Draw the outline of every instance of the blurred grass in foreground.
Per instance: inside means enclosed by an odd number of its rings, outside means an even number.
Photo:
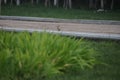
[[[63,76],[63,74],[59,74],[46,78],[41,78],[44,80],[119,80],[120,78],[120,57],[120,41],[103,40],[99,41],[87,40],[82,40],[84,41],[80,41],[80,45],[78,44],[75,46],[79,45],[81,51],[85,46],[88,50],[89,49],[93,48],[98,55],[97,58],[97,60],[103,62],[108,65],[99,64],[95,65],[93,69],[86,69],[82,70],[79,68],[69,68]],[[36,69],[38,71],[36,67],[32,64],[37,64],[37,62],[35,63],[33,63],[35,59],[39,59],[38,60],[40,59],[34,56],[36,55],[30,54],[33,55],[32,57],[23,55],[18,55],[14,54],[19,58],[14,58],[19,61],[25,61],[29,60],[30,61],[30,65],[25,62],[27,66],[33,66],[32,68],[30,67],[25,67],[21,65],[21,62],[20,62],[18,66],[18,67],[23,70],[19,72],[19,69],[17,69],[14,67],[11,69],[11,72],[9,72],[10,65],[12,63],[14,63],[14,60],[12,60],[13,55],[10,55],[9,52],[13,53],[16,52],[21,52],[20,50],[22,47],[22,52],[26,52],[24,54],[26,53],[27,49],[34,53],[34,50],[36,53],[38,49],[39,51],[38,47],[35,47],[39,42],[39,38],[41,42],[42,40],[43,42],[44,43],[40,43],[44,46],[40,48],[41,51],[42,49],[45,54],[46,52],[52,53],[47,50],[54,51],[58,50],[57,46],[60,45],[64,44],[63,40],[64,41],[68,43],[69,43],[69,50],[59,47],[60,51],[62,48],[64,52],[71,52],[73,45],[78,41],[74,41],[74,39],[71,39],[69,42],[68,38],[61,37],[61,39],[54,38],[51,36],[49,36],[51,41],[51,39],[56,40],[51,43],[46,35],[43,39],[41,34],[42,37],[35,37],[36,36],[35,34],[33,39],[33,40],[38,41],[36,44],[30,41],[30,36],[27,37],[28,34],[27,34],[23,36],[22,33],[13,33],[9,34],[8,32],[5,32],[4,37],[3,34],[0,34],[1,41],[0,44],[0,48],[2,52],[0,53],[1,55],[6,52],[9,54],[3,56],[6,57],[4,58],[2,58],[0,55],[1,59],[4,59],[7,58],[10,61],[5,62],[7,66],[0,65],[1,66],[1,70],[7,69],[4,73],[4,71],[0,71],[2,75],[4,75],[8,69],[8,73],[7,77],[3,77],[7,79],[14,79],[10,76],[13,75],[14,75],[12,71],[17,70],[18,70],[19,74],[15,74],[17,75],[23,77],[24,77],[22,72],[26,72],[30,70],[28,69],[31,69],[33,75],[31,76],[28,74],[24,76],[30,77],[34,77],[29,79],[30,80],[40,80],[36,78],[33,76],[38,76],[39,78],[39,75],[34,75],[34,71],[32,71]],[[58,69],[58,67],[54,67],[53,69],[50,69],[53,66],[46,64],[46,66],[44,69],[46,68],[47,70],[43,73],[49,73],[51,74],[46,74],[49,75],[53,74],[54,72],[52,74],[51,71],[56,71],[54,68]],[[44,60],[48,60],[46,63],[53,59],[55,59],[54,55],[51,55],[54,57],[49,58],[48,55],[43,54],[42,57],[41,57],[44,62]],[[17,45],[10,43],[13,40],[15,40],[15,44],[18,44],[20,41],[21,43],[21,44]],[[65,57],[63,56],[66,62],[69,58],[65,56]],[[52,46],[51,49],[47,45],[48,44],[52,45]],[[9,35],[7,34],[11,35],[11,34],[15,36],[13,37],[7,36]],[[32,44],[28,44],[28,42],[26,42],[27,39]],[[6,45],[2,44],[3,41],[7,42],[6,43]],[[59,42],[58,43],[58,44],[53,45],[51,44]],[[32,47],[34,46],[35,50],[30,49],[30,48],[34,48]],[[24,39],[26,39],[24,44],[23,42],[24,42]],[[61,63],[59,66],[63,64],[63,63],[59,62]],[[76,50],[75,47],[73,52]],[[46,47],[45,48],[45,43],[46,45]],[[32,45],[34,45],[33,46],[29,46]],[[10,49],[10,50],[8,49],[9,47]],[[48,57],[45,57],[46,55]],[[5,60],[1,61],[4,63],[3,61]],[[50,66],[52,66],[51,67],[47,67]],[[64,68],[64,66],[61,67]],[[16,38],[19,37],[18,39]],[[13,38],[15,39],[11,39],[12,38]],[[58,40],[57,42],[55,41]],[[66,46],[68,45],[63,45]],[[27,55],[29,54],[25,54]],[[85,57],[87,57],[86,55]],[[32,58],[33,56],[33,60]],[[58,65],[57,63],[56,65]],[[49,70],[50,72],[48,72]],[[29,73],[31,73],[30,71]],[[42,76],[41,74],[40,76]],[[4,78],[3,80],[5,80]],[[26,78],[25,80],[27,80]],[[2,40],[3,39],[5,40]],[[22,40],[19,40],[20,39]],[[12,45],[9,45],[10,44]],[[19,57],[20,56],[22,57]],[[63,70],[64,72],[64,69]],[[17,77],[16,78],[17,80]]]

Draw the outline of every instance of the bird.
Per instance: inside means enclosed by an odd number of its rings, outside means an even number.
[[[62,30],[60,29],[60,25],[58,25],[56,26],[58,31]]]

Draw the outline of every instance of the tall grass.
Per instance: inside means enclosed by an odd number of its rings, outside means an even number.
[[[81,44],[82,40],[71,39],[66,37],[62,37],[59,35],[55,35],[44,32],[45,33],[40,33],[34,32],[31,34],[27,32],[19,32],[21,33],[10,32],[0,31],[0,80],[28,80],[32,79],[33,80],[38,80],[42,78],[42,79],[47,77],[54,76],[58,74],[64,74],[69,70],[72,68],[73,70],[75,69],[79,69],[92,68],[94,65],[96,61],[94,51],[92,48],[89,48],[89,49],[84,46],[81,46]]]

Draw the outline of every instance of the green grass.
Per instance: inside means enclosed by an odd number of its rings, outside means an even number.
[[[120,56],[120,41],[116,42],[117,41],[106,41],[102,40],[104,41],[86,41],[82,44],[86,45],[86,44],[93,48],[98,52],[100,56],[97,58],[101,61],[108,64],[109,65],[97,65],[93,68],[95,69],[90,70],[90,69],[82,71],[76,73],[76,72],[66,75],[62,76],[62,79],[61,77],[56,79],[50,79],[53,80],[119,80],[120,78],[120,58],[119,60]]]
[[[120,20],[120,10],[113,11],[109,11],[102,13],[98,13],[94,11],[96,10],[89,10],[85,9],[87,10],[81,9],[68,9],[68,10],[61,8],[55,8],[53,7],[47,8],[41,5],[33,5],[23,4],[19,6],[11,5],[13,6],[9,5],[3,5],[2,8],[2,13],[1,13],[2,15],[17,16],[25,16],[40,17],[59,18],[74,19],[88,19],[103,20]]]
[[[96,50],[100,56],[98,56],[99,61],[101,61],[107,64],[108,65],[105,65],[99,64],[94,67],[94,69],[89,69],[82,71],[79,70],[75,72],[72,72],[68,74],[60,76],[58,76],[54,78],[48,79],[49,80],[119,80],[120,78],[119,74],[120,76],[120,41],[103,40],[100,41],[86,40],[82,43],[84,45],[88,45]]]
[[[120,41],[103,40],[98,41],[90,40],[85,40],[80,42],[80,46],[81,48],[86,47],[88,48],[86,49],[90,49],[93,48],[98,55],[97,56],[97,60],[106,64],[100,64],[102,63],[95,65],[93,69],[88,69],[88,68],[84,70],[82,70],[78,68],[75,69],[73,68],[68,69],[64,75],[63,74],[57,75],[55,75],[51,77],[44,79],[42,80],[119,80],[120,78],[120,49]],[[4,39],[6,43],[6,44],[3,49],[1,46],[0,47],[0,48],[2,52],[4,48],[5,49],[5,46],[7,46],[11,47],[11,49],[15,47],[15,45],[9,46],[9,41],[13,40],[11,39],[6,39],[4,38]],[[38,39],[45,41],[45,42],[42,43],[45,43],[46,41],[46,38],[48,41],[46,42],[50,43],[52,45],[50,40],[50,42],[49,42],[49,38],[48,40],[46,36],[44,39],[36,38],[38,37],[32,39],[35,40],[39,41]],[[23,44],[23,43],[19,45],[16,45],[16,49],[18,47],[24,47],[23,50],[26,49],[27,49],[27,45],[24,46],[20,46],[28,43],[27,42],[25,43]],[[25,37],[20,36],[21,34],[17,35],[19,34],[13,34],[20,38],[24,40],[24,38],[27,39],[26,35],[23,36]],[[69,39],[67,38],[61,37],[61,39],[57,41],[61,41],[62,38],[65,42],[69,43],[68,42],[69,41],[65,41]],[[7,36],[7,35],[0,34],[2,35],[1,37],[0,35],[1,41],[2,42],[3,37],[8,37]],[[17,41],[13,41],[16,43],[18,43],[19,40],[15,40]],[[28,79],[31,80],[38,80],[36,79]],[[63,43],[58,43],[61,45],[64,43],[62,42]],[[17,38],[13,37],[11,37],[15,39]],[[71,43],[70,43],[71,45],[75,45]],[[46,50],[44,48],[44,47],[42,49]],[[55,38],[54,38],[55,40],[57,39]],[[72,41],[74,40],[72,39],[71,39]],[[57,42],[55,41],[54,41],[55,43]],[[33,47],[32,45],[31,48]],[[14,67],[13,70],[15,69]],[[11,35],[10,33],[9,35]],[[51,41],[51,37],[50,39]],[[55,47],[54,45],[53,47]],[[48,48],[47,50],[49,50]],[[11,60],[10,58],[9,60]],[[76,44],[76,41],[75,42]]]
[[[2,79],[4,79],[2,80],[11,78],[12,80],[16,79],[21,80],[26,79],[24,80],[33,79],[39,80],[39,79],[44,77],[46,78],[60,74],[64,74],[68,71],[79,69],[81,69],[92,68],[96,63],[95,55],[96,55],[93,49],[91,48],[89,48],[89,49],[84,46],[80,45],[82,42],[81,40],[71,39],[66,37],[62,37],[59,35],[54,35],[46,33],[39,33],[35,32],[31,34],[27,33],[29,32],[24,32],[18,33],[1,31],[0,34],[0,76],[0,80]]]

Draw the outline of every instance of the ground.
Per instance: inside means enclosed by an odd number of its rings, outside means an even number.
[[[26,21],[9,20],[0,20],[0,26],[6,27],[19,28],[24,28],[31,29],[29,28],[35,29],[39,29],[50,30],[54,30],[58,31],[58,27],[60,31],[70,31],[79,32],[83,32],[98,33],[106,33],[111,34],[109,33],[116,34],[120,34],[120,25],[115,25],[101,24],[102,25],[96,24],[87,24],[73,23],[59,23],[51,22],[53,23],[49,22],[40,22]]]

